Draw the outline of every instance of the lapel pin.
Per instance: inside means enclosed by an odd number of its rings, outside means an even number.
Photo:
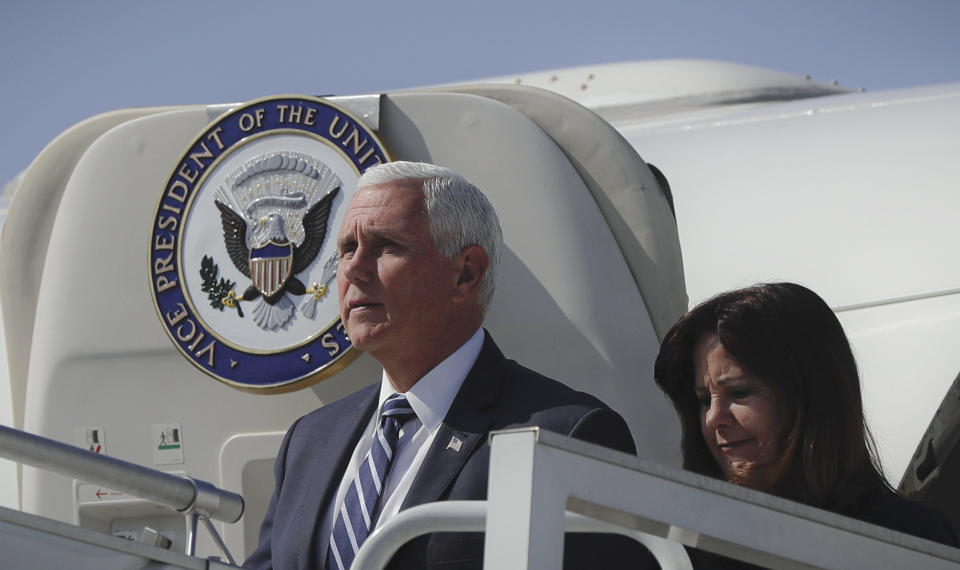
[[[451,438],[446,448],[447,449],[452,449],[456,452],[459,453],[462,447],[463,441],[454,435]]]

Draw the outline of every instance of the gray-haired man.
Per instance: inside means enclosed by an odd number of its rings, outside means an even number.
[[[259,546],[246,564],[253,568],[348,568],[368,532],[410,506],[441,500],[481,500],[486,498],[489,452],[486,435],[492,430],[533,425],[633,453],[634,442],[623,419],[593,396],[576,391],[506,359],[481,324],[493,294],[502,241],[501,227],[491,204],[477,188],[450,169],[422,163],[394,162],[371,168],[361,177],[337,237],[340,256],[338,279],[341,316],[354,346],[371,354],[384,368],[380,382],[297,420],[287,433],[276,462],[276,488],[261,530]],[[436,533],[410,542],[397,553],[389,567],[400,569],[432,568],[463,569],[482,567],[483,536],[475,533]],[[622,539],[592,535],[567,539],[566,568],[642,567],[647,561],[645,550]]]

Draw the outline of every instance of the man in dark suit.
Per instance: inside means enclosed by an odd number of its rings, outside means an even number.
[[[634,454],[634,442],[623,419],[593,396],[575,391],[506,359],[481,323],[492,296],[502,241],[500,226],[492,206],[478,189],[449,169],[418,163],[394,162],[369,169],[360,179],[337,238],[340,260],[337,274],[341,316],[354,347],[370,353],[384,368],[381,382],[299,418],[287,432],[275,464],[276,488],[260,533],[259,545],[245,565],[253,569],[347,569],[367,533],[410,506],[441,500],[481,500],[486,498],[489,455],[487,436],[491,430],[534,425]],[[481,569],[484,535],[476,533],[437,533],[409,542],[395,556],[389,568]],[[640,567],[646,551],[625,538],[570,535],[564,566],[581,568]],[[403,415],[380,415],[400,400]]]

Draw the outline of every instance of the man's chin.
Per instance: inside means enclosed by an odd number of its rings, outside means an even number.
[[[370,352],[374,350],[380,345],[380,341],[383,336],[383,331],[371,330],[363,325],[358,327],[347,327],[347,334],[351,341],[353,347],[364,352]]]

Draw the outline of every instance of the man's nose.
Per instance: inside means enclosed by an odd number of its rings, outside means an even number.
[[[364,282],[369,280],[370,276],[370,265],[371,259],[366,247],[358,247],[349,256],[342,258],[337,269],[340,273],[347,281],[354,282]]]

